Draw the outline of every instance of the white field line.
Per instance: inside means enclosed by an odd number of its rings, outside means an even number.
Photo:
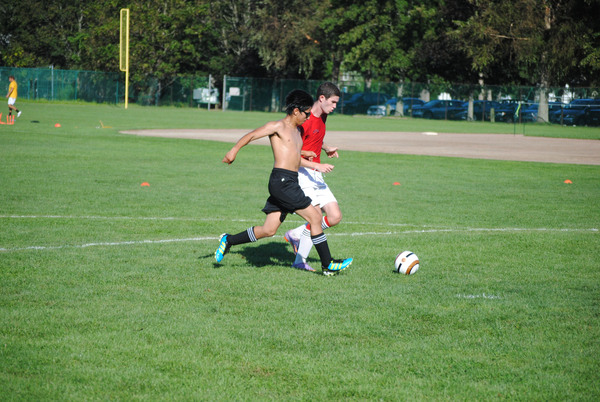
[[[501,297],[496,295],[492,295],[483,293],[484,294],[476,294],[478,295],[472,294],[457,294],[456,296],[457,298],[472,299],[480,299],[478,298],[487,299],[501,299]]]
[[[142,217],[120,216],[99,216],[91,215],[87,216],[67,215],[0,215],[0,219],[41,219],[84,220],[106,220],[110,221],[125,220],[161,221],[187,221],[210,222],[226,221],[229,222],[256,222],[256,219],[229,219],[225,220],[217,218],[174,217]],[[359,225],[373,225],[397,227],[413,227],[416,225],[410,224],[397,223],[361,222],[355,222],[343,221],[344,225],[354,224]],[[286,220],[286,223],[290,223],[299,224],[303,221],[298,217],[291,217]],[[427,224],[420,227],[429,227]]]
[[[193,238],[171,239],[149,240],[132,241],[112,242],[96,242],[77,245],[42,246],[31,246],[19,248],[0,248],[0,252],[9,252],[31,250],[55,250],[69,248],[83,248],[103,246],[119,246],[130,245],[153,244],[159,244],[181,242],[188,242],[210,240],[218,240],[220,237],[195,237]]]
[[[88,216],[66,215],[0,215],[0,219],[62,219],[66,220],[70,219],[75,220],[137,220],[160,221],[184,221],[215,222],[219,221],[236,222],[256,222],[256,219],[230,219],[224,220],[216,218],[175,217],[142,217],[120,216],[96,216],[92,215]],[[425,228],[432,227],[431,231],[434,233],[446,231],[450,232],[459,231],[559,231],[583,231],[598,232],[599,228],[587,228],[583,229],[573,228],[566,228],[562,229],[552,228],[456,228],[448,227],[443,229],[438,226],[434,227],[429,225],[421,225],[420,227]],[[374,225],[396,227],[414,227],[414,224],[383,222],[361,222],[343,221],[343,225]],[[429,229],[410,231],[401,233],[426,233]],[[293,218],[285,221],[291,223],[302,222],[302,220]],[[354,235],[350,233],[346,234],[335,234],[338,235]],[[394,234],[394,232],[390,232],[387,234]]]
[[[331,233],[327,236],[387,236],[413,234],[460,233],[487,232],[585,232],[596,233],[600,230],[596,228],[579,229],[577,228],[470,228],[439,228],[406,230],[402,231],[367,232]],[[160,244],[182,242],[191,242],[210,241],[219,240],[218,236],[211,237],[198,237],[171,239],[143,240],[133,241],[109,242],[95,242],[76,245],[38,246],[32,246],[12,248],[6,248],[0,247],[0,252],[12,252],[32,250],[55,250],[69,248],[105,247],[118,246],[150,244]],[[197,220],[201,221],[208,220],[214,221],[213,219],[191,218],[162,218],[142,217],[138,218],[132,217],[68,216],[57,216],[53,215],[35,216],[0,215],[0,218],[8,218],[15,219],[22,218],[29,219],[46,218],[57,219],[133,219],[156,220]],[[379,225],[398,226],[412,226],[407,224],[379,223],[374,223]],[[238,222],[245,222],[245,220],[232,220]],[[352,222],[345,222],[345,224],[352,224]]]
[[[141,217],[119,216],[86,216],[64,215],[0,215],[0,219],[62,219],[66,220],[70,219],[75,220],[81,219],[82,220],[138,220],[161,221],[218,221],[218,219],[210,218],[175,217]]]

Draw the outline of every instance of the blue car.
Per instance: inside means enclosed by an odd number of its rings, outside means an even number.
[[[600,126],[600,100],[597,100],[597,103],[589,108],[586,113],[586,125],[591,126]]]
[[[515,102],[503,102],[497,110],[495,110],[495,120],[498,122],[502,122],[511,123],[519,120],[524,106],[526,105]]]
[[[495,112],[501,108],[501,103],[494,101],[482,101],[478,100],[473,102],[473,115],[472,117],[474,121],[491,121],[491,111],[493,108]],[[455,114],[455,119],[460,120],[468,120],[468,106],[469,102],[464,102],[461,106],[463,110],[460,111]]]
[[[404,116],[411,116],[413,111],[414,107],[419,106],[421,106],[426,103],[422,100],[418,98],[408,98],[408,97],[402,99],[403,103],[403,112]],[[395,110],[395,104],[394,106],[394,112]]]
[[[524,105],[522,106],[521,119],[522,122],[537,122],[537,120],[539,105],[538,103],[532,103],[534,104]]]
[[[600,114],[600,99],[575,99],[564,108],[556,111],[550,114],[550,122],[565,125],[574,125],[572,126],[583,125],[590,124],[594,125],[596,113]]]
[[[525,123],[530,122],[538,122],[538,115],[539,103],[533,103],[526,107],[522,105],[521,121]],[[549,112],[548,110],[549,115],[554,112],[563,108],[563,104],[559,102],[550,102],[548,105]]]
[[[456,118],[455,115],[463,110],[462,106],[464,102],[456,100],[432,100],[420,106],[413,106],[413,117],[432,119],[439,119],[452,120]]]
[[[369,92],[365,92],[363,93],[356,93],[351,95],[347,94],[343,94],[344,97],[351,96],[347,99],[343,98],[338,106],[337,110],[343,114],[366,114],[371,105],[375,105],[387,102],[389,98],[386,94]]]
[[[368,115],[377,116],[387,116],[389,108],[389,115],[394,115],[396,111],[397,102],[397,98],[392,98],[384,104],[380,105],[376,105],[370,106],[367,112]],[[412,107],[419,105],[423,105],[425,102],[417,98],[402,98],[403,106],[404,116],[410,116],[412,113]]]

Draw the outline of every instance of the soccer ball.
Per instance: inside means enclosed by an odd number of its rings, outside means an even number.
[[[415,254],[410,251],[404,251],[397,255],[395,261],[395,268],[394,272],[407,275],[411,275],[415,273],[419,268],[419,260],[416,254]]]

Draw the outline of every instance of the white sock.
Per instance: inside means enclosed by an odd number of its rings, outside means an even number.
[[[298,245],[298,253],[296,253],[296,259],[293,264],[299,264],[306,261],[311,250],[313,245],[312,239],[310,237],[310,231],[306,226],[309,224],[305,223],[304,225],[300,226],[293,230],[293,236],[300,238],[300,242]],[[325,215],[321,221],[321,229],[325,230],[325,229],[329,228],[329,222]]]
[[[293,229],[292,230],[292,236],[295,238],[300,238],[302,235],[303,231],[305,228],[307,224],[306,222],[305,224],[304,224]]]
[[[310,232],[305,226],[300,239],[298,250],[296,257],[295,264],[300,264],[298,263],[306,262],[306,258],[307,258],[313,245]]]
[[[305,225],[301,226],[302,231],[300,237],[299,235],[300,240],[296,257],[294,264],[305,262],[311,250],[313,245],[310,232],[307,228],[305,223]],[[321,223],[323,230],[329,228],[328,221],[324,216]],[[293,229],[295,230],[299,228]]]

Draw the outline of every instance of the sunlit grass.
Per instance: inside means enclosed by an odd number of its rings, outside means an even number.
[[[248,146],[230,167],[219,162],[230,145],[216,142],[139,137],[119,134],[118,130],[137,128],[254,128],[278,114],[211,112],[172,108],[150,108],[31,103],[23,106],[24,113],[13,127],[0,126],[0,385],[6,398],[32,400],[130,399],[469,400],[506,399],[551,400],[597,400],[600,396],[598,381],[599,290],[600,167],[344,152],[327,180],[340,202],[345,220],[327,233],[333,256],[353,257],[356,261],[344,274],[331,278],[290,269],[293,255],[282,234],[302,221],[290,216],[277,237],[233,248],[221,264],[215,264],[213,255],[220,233],[240,231],[262,222],[272,155],[268,147]],[[394,255],[408,248],[419,255],[422,268],[413,276],[392,274]],[[336,116],[330,122],[332,128],[366,126],[383,131],[402,121]],[[308,261],[319,266],[314,250]]]

